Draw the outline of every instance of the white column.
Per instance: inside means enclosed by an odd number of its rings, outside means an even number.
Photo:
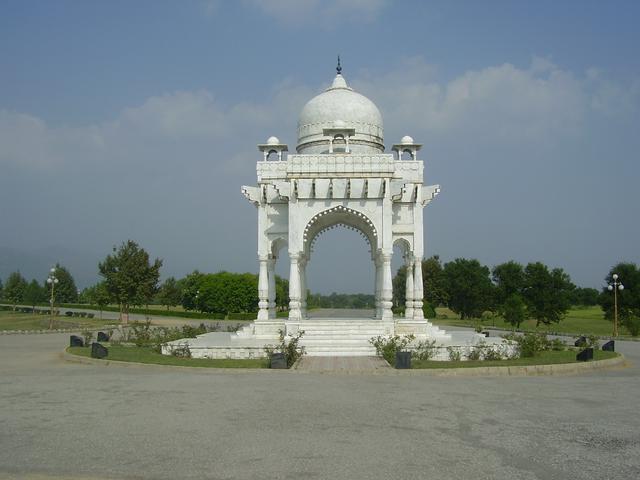
[[[413,258],[407,253],[406,272],[405,307],[405,319],[413,319],[414,313],[414,304],[413,300],[414,296],[414,274],[413,270],[414,264]]]
[[[391,262],[392,255],[389,253],[382,253],[382,296],[381,300],[382,318],[384,320],[393,320],[393,314],[391,309],[392,305],[392,285]]]
[[[299,266],[300,273],[301,303],[301,314],[302,318],[307,318],[307,284],[306,273],[307,259],[304,257],[302,257]]]
[[[301,316],[300,305],[301,307],[300,298],[301,294],[300,287],[300,278],[299,263],[300,253],[291,253],[290,256],[289,293],[290,300],[289,305],[289,320],[300,321]]]
[[[379,254],[375,256],[375,315],[377,319],[382,317],[381,297],[382,285],[382,268]]]
[[[258,281],[259,309],[257,320],[260,321],[266,321],[269,317],[268,306],[269,308],[269,293],[268,270],[268,256],[259,256],[259,277]]]
[[[424,320],[423,303],[423,289],[422,266],[422,261],[421,257],[415,259],[414,266],[414,293],[413,297],[414,313],[414,320]]]
[[[268,262],[268,284],[269,292],[268,299],[269,319],[276,319],[276,282],[275,265],[276,259],[275,257],[271,257]]]

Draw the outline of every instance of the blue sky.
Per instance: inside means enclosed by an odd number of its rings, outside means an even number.
[[[638,18],[640,3],[632,1],[443,2],[366,0],[170,1],[24,1],[0,1],[0,278],[23,261],[26,275],[45,277],[48,262],[61,260],[84,285],[97,279],[95,265],[113,246],[130,237],[165,261],[164,274],[181,276],[193,269],[256,271],[255,209],[240,196],[239,185],[255,183],[256,145],[274,133],[294,148],[297,114],[307,100],[327,86],[333,77],[336,54],[341,53],[347,82],[374,101],[383,113],[387,147],[407,133],[422,142],[427,184],[440,183],[444,192],[425,211],[427,255],[438,254],[445,260],[471,256],[490,266],[509,260],[538,261],[564,268],[579,285],[599,287],[610,266],[620,260],[640,262],[638,213],[640,76]],[[318,245],[310,266],[310,287],[317,291],[370,292],[373,270],[360,237],[353,232],[333,230]]]

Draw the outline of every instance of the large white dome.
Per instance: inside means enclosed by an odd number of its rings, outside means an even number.
[[[384,151],[383,136],[383,123],[381,113],[372,101],[350,88],[342,75],[338,74],[329,88],[309,101],[303,108],[300,114],[298,122],[298,137],[297,152],[310,154],[327,153],[328,149],[328,140],[323,134],[323,129],[347,128],[356,130],[350,141],[350,150],[355,153],[380,153]]]

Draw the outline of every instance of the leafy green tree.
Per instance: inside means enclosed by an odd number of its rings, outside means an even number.
[[[572,292],[575,288],[570,279],[569,275],[559,268],[549,271],[548,267],[540,262],[528,263],[525,269],[525,279],[524,298],[529,316],[535,319],[537,327],[542,323],[548,325],[559,322],[570,308]]]
[[[201,279],[197,302],[197,306],[200,311],[222,313],[228,313],[257,312],[258,306],[258,296],[257,292],[258,280],[257,275],[248,273],[241,274],[226,272],[218,272],[220,273],[206,275]]]
[[[205,275],[197,270],[194,271],[178,281],[178,287],[181,293],[181,299],[180,303],[185,310],[197,310],[197,298],[201,283]]]
[[[478,260],[459,258],[444,265],[444,273],[446,280],[446,290],[449,296],[448,303],[449,308],[460,315],[462,319],[473,318],[480,318],[484,311],[493,307],[493,285],[489,277],[489,268],[480,264]]]
[[[25,288],[22,301],[27,304],[33,307],[37,304],[42,302],[46,302],[47,298],[46,288],[44,287],[37,282],[34,278]]]
[[[424,300],[434,307],[447,304],[449,298],[449,294],[447,290],[447,281],[442,264],[438,255],[436,255],[422,261],[422,271],[424,295]]]
[[[4,299],[4,295],[2,279],[0,279],[0,299]]]
[[[275,301],[277,310],[287,310],[289,305],[289,281],[276,275],[276,296]]]
[[[119,248],[113,247],[113,254],[109,255],[98,265],[100,274],[104,279],[107,292],[120,306],[120,315],[121,321],[127,322],[130,305],[144,305],[149,303],[157,288],[162,260],[158,259],[151,263],[147,252],[131,239],[126,242],[123,242]]]
[[[14,312],[17,304],[23,301],[24,292],[27,286],[27,282],[22,276],[19,271],[17,271],[10,274],[5,284],[4,289],[4,295],[7,300],[13,304]]]
[[[182,293],[180,287],[178,283],[174,277],[168,277],[163,283],[160,288],[158,294],[157,298],[160,304],[166,306],[168,311],[171,306],[176,306],[181,303]]]
[[[599,293],[597,289],[591,288],[579,288],[581,287],[575,289],[572,293],[571,298],[571,305],[589,306],[593,306],[598,304],[599,298]]]
[[[67,269],[59,264],[56,263],[54,276],[58,279],[58,283],[55,285],[54,294],[56,303],[73,303],[77,302],[78,296],[78,291],[73,277]],[[51,285],[45,282],[45,285],[47,298],[49,298],[51,294]]]
[[[626,326],[633,335],[635,330],[637,335],[640,322],[640,269],[635,263],[625,262],[620,262],[611,268],[605,279],[607,285],[613,284],[613,274],[618,274],[618,281],[623,284],[624,290],[617,290],[618,313],[618,317],[621,324]],[[605,314],[605,318],[613,321],[614,315],[614,296],[613,292],[604,287],[599,297],[599,303]]]
[[[496,286],[496,296],[495,300],[498,305],[502,305],[506,300],[514,295],[522,295],[525,284],[525,278],[524,269],[522,265],[514,261],[510,261],[495,266],[492,271],[492,279]]]
[[[526,318],[527,313],[526,310],[526,305],[520,294],[514,293],[507,298],[502,304],[499,311],[502,313],[504,320],[515,328],[519,328],[521,324]]]
[[[104,307],[108,305],[111,301],[111,297],[107,289],[105,281],[101,281],[94,285],[85,289],[82,293],[82,296],[85,303],[88,303],[93,306],[98,306],[100,313],[100,319],[102,319],[102,314]]]

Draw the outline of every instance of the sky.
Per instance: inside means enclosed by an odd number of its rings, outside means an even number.
[[[536,260],[565,270],[577,285],[600,288],[610,267],[620,261],[640,262],[640,229],[637,187],[640,176],[640,31],[637,27],[639,1],[416,1],[358,0],[66,1],[0,0],[0,279],[19,267],[26,276],[44,279],[52,262],[67,265],[81,288],[98,280],[97,265],[115,246],[131,238],[164,263],[161,275],[181,277],[193,270],[257,272],[257,211],[240,193],[240,186],[256,184],[255,163],[262,157],[256,146],[273,134],[295,149],[297,116],[305,103],[332,83],[338,53],[349,85],[375,102],[383,114],[387,150],[407,133],[424,145],[420,157],[425,163],[425,184],[441,184],[442,192],[425,210],[425,256],[438,255],[445,262],[459,257],[476,258],[489,267],[513,259],[524,264]],[[373,293],[373,269],[365,242],[354,231],[334,229],[320,239],[308,267],[308,285],[313,292]],[[287,277],[288,266],[280,260],[277,271]],[[396,253],[394,268],[402,262]]]

